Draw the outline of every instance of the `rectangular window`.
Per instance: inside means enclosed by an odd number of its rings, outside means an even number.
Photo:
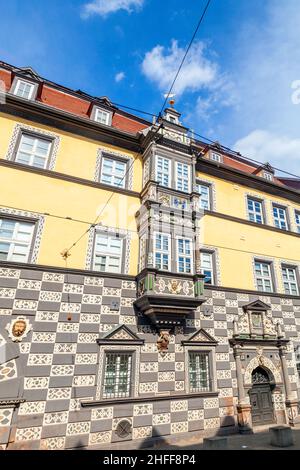
[[[283,230],[288,230],[288,226],[286,209],[282,207],[274,205],[273,206],[273,212],[275,227],[276,227]]]
[[[189,165],[180,162],[176,162],[176,189],[180,191],[187,192],[189,192]]]
[[[269,292],[273,292],[273,283],[271,269],[271,264],[266,262],[256,261],[255,262],[255,273],[256,277],[257,287],[259,291]]]
[[[292,267],[284,266],[282,268],[282,273],[285,292],[285,294],[295,295],[299,295],[299,291],[297,277],[296,268]]]
[[[214,285],[215,280],[214,279],[214,262],[213,258],[214,254],[212,253],[206,252],[202,252],[200,253],[201,273],[205,275],[204,282],[204,283]]]
[[[100,178],[100,182],[106,184],[111,185],[116,187],[125,188],[126,181],[126,177],[127,163],[119,160],[107,157],[103,157],[102,162],[101,173]]]
[[[164,186],[169,187],[170,185],[171,176],[170,172],[171,168],[171,162],[169,159],[158,156],[156,158],[156,181],[160,184]]]
[[[273,181],[273,174],[269,172],[264,171],[263,173],[263,177],[267,180],[269,181]]]
[[[171,248],[171,242],[170,235],[166,234],[156,233],[155,236],[155,265],[157,269],[162,270],[170,270]]]
[[[22,80],[17,80],[17,82],[13,93],[17,96],[21,97],[22,98],[30,100],[32,97],[34,92],[35,86],[35,85],[29,82]]]
[[[211,385],[209,365],[209,353],[201,352],[189,352],[189,374],[190,392],[206,392],[211,390]]]
[[[263,210],[263,202],[255,199],[249,198],[247,200],[248,212],[248,216],[250,221],[255,222],[260,224],[264,223]]]
[[[119,273],[121,272],[122,256],[123,243],[123,239],[116,236],[112,236],[100,233],[97,233],[95,239],[94,266],[95,271],[106,272]]]
[[[199,184],[197,185],[199,194],[200,194],[199,203],[200,208],[206,210],[210,210],[211,208],[210,193],[211,195],[210,186],[208,185],[203,184]]]
[[[193,269],[192,266],[192,240],[187,238],[178,238],[177,241],[177,258],[178,272],[181,273],[186,273],[191,274]]]
[[[295,211],[295,220],[297,228],[297,232],[300,233],[300,213],[299,211]]]
[[[15,161],[27,165],[45,169],[48,162],[52,144],[51,140],[33,136],[28,134],[22,134],[16,155]]]
[[[132,363],[132,353],[107,353],[105,357],[105,368],[103,390],[103,396],[106,398],[125,398],[131,396],[131,385]]]
[[[213,152],[211,152],[210,155],[211,160],[218,162],[221,162],[222,160],[222,158],[220,154]]]
[[[96,108],[95,113],[95,121],[102,124],[109,125],[110,115],[110,113],[103,110],[99,108]]]
[[[34,223],[24,222],[1,218],[0,221],[0,260],[5,261],[13,261],[27,263],[30,251],[34,229]]]

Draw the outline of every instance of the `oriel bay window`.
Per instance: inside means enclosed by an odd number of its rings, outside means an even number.
[[[93,269],[97,271],[104,272],[120,273],[122,268],[122,261],[123,243],[124,239],[116,235],[110,235],[102,233],[96,233],[95,238],[94,254],[94,258]]]
[[[189,352],[189,382],[190,392],[206,392],[211,391],[211,379],[210,375],[209,352]]]
[[[168,187],[170,186],[171,178],[171,160],[160,156],[156,156],[156,181],[163,186]]]
[[[299,295],[298,280],[296,268],[291,266],[282,266],[282,273],[283,281],[285,292],[285,294],[292,295]]]
[[[103,398],[125,398],[130,397],[131,393],[132,377],[132,353],[107,352],[105,356],[104,374],[103,383]]]
[[[272,275],[272,270],[271,263],[262,261],[257,261],[256,259],[255,264],[255,274],[256,278],[257,288],[260,291],[269,292],[273,292],[274,290],[273,280]]]
[[[176,189],[180,191],[187,192],[189,192],[190,185],[189,180],[189,165],[184,163],[178,162],[176,162]]]
[[[0,218],[0,260],[4,261],[27,262],[29,258],[35,225],[34,223],[20,221],[2,218]]]
[[[22,133],[21,137],[15,156],[15,161],[23,164],[43,169],[47,168],[51,151],[52,145],[52,141],[38,136]]]

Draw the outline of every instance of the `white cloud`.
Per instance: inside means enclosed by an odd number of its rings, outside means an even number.
[[[120,72],[115,75],[115,80],[117,83],[121,81],[125,78],[125,74],[124,72]]]
[[[244,156],[257,160],[264,163],[269,162],[276,167],[281,168],[283,167],[283,162],[288,160],[289,164],[289,170],[299,175],[300,147],[300,138],[292,138],[285,135],[280,135],[264,130],[257,129],[237,141],[234,146],[235,150],[240,152]]]
[[[203,42],[197,42],[191,48],[179,75],[173,90],[176,94],[180,95],[187,91],[194,92],[212,86],[213,83],[217,81],[218,75],[218,68],[217,63],[205,57],[206,47]],[[173,40],[170,48],[167,49],[160,45],[155,46],[152,50],[146,53],[142,65],[142,72],[147,78],[156,84],[161,91],[166,92],[168,91],[177,71],[186,50],[178,46],[178,41]]]
[[[85,4],[83,8],[83,12],[82,16],[85,18],[95,14],[105,17],[109,14],[117,12],[119,10],[124,10],[130,13],[135,9],[141,8],[145,0],[93,0],[92,2]]]

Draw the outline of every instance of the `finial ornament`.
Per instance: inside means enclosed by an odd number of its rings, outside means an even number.
[[[172,108],[174,108],[175,101],[174,97],[175,99],[176,94],[172,93],[168,94],[165,94],[164,96],[167,100],[167,98],[169,99],[169,103]]]

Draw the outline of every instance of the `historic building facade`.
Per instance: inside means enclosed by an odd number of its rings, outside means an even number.
[[[180,121],[180,115],[171,104],[156,124],[127,113],[112,104],[107,97],[96,98],[79,91],[70,90],[40,77],[31,69],[20,69],[0,62],[0,80],[5,91],[0,106],[0,443],[2,449],[65,449],[87,447],[95,449],[124,445],[138,447],[150,445],[154,439],[195,438],[207,433],[251,432],[255,426],[276,423],[298,424],[300,344],[299,246],[300,236],[300,181],[277,177],[270,165],[257,166],[217,143],[208,145],[196,139]]]

